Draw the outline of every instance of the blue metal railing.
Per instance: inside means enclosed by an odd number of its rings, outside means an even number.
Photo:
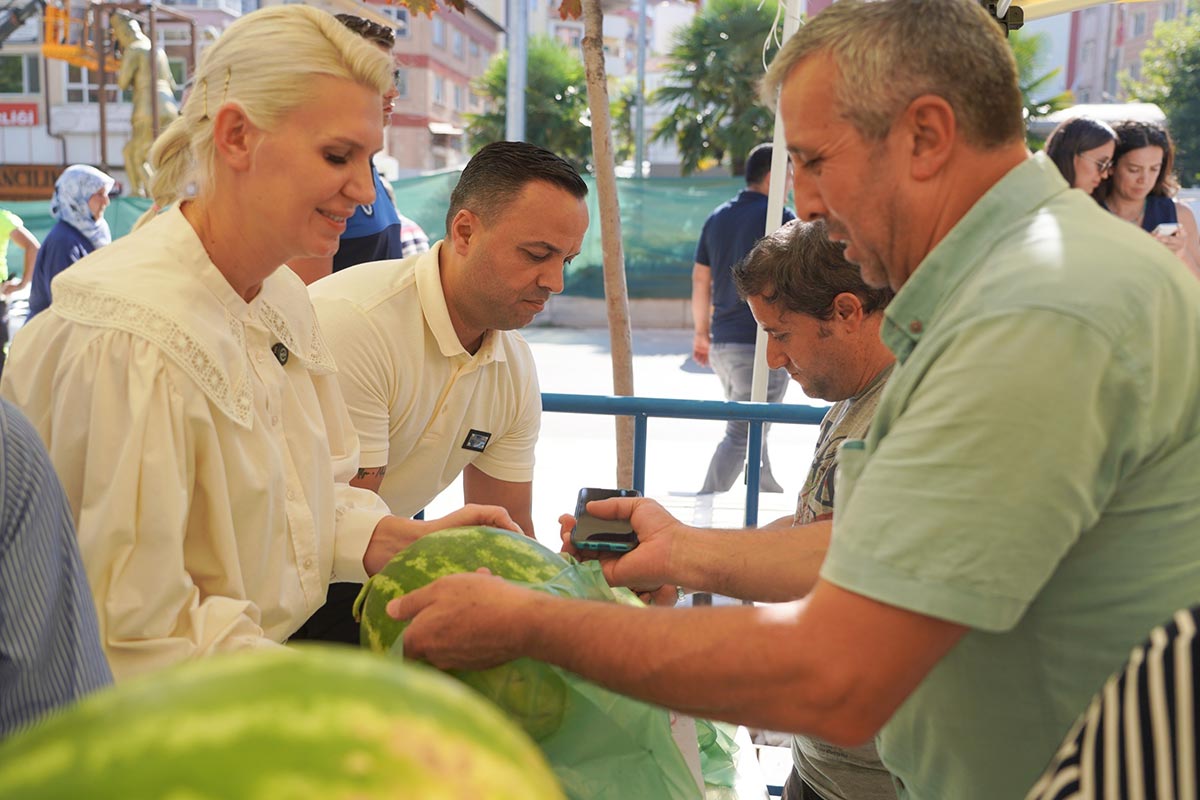
[[[764,423],[819,424],[827,409],[812,406],[769,403],[710,401],[663,398],[629,397],[542,393],[543,412],[594,414],[634,417],[635,427],[633,488],[644,493],[645,483],[648,419],[652,417],[717,420],[724,421],[737,420],[749,422],[746,480],[745,526],[751,527],[758,523],[758,488],[761,469],[761,454]]]

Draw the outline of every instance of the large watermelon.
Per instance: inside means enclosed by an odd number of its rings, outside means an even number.
[[[531,583],[549,581],[568,565],[562,557],[532,539],[500,529],[487,527],[463,527],[444,530],[421,538],[401,552],[365,585],[355,604],[355,614],[361,621],[361,640],[363,645],[377,652],[387,652],[408,624],[393,619],[386,614],[386,605],[392,599],[419,588],[444,575],[474,571],[483,566],[502,578]],[[501,707],[537,741],[559,730],[565,709],[567,689],[561,676],[541,662],[524,658],[493,668],[480,671],[460,671],[452,673]]]
[[[455,800],[465,797],[499,800],[561,800],[563,795],[536,746],[494,708],[449,678],[421,665],[400,665],[350,647],[313,646],[216,656],[152,674],[100,692],[0,744],[0,797],[27,800],[46,798],[177,798],[191,800]]]

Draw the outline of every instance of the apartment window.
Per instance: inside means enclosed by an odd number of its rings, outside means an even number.
[[[469,53],[471,58],[475,58],[479,57],[480,53],[480,47],[477,41],[472,38],[469,42]]]
[[[452,33],[452,47],[453,53],[457,58],[461,59],[465,57],[465,40],[461,31],[455,30]]]
[[[445,78],[441,76],[435,76],[434,83],[433,102],[438,105],[445,105]]]
[[[1144,12],[1138,12],[1134,15],[1133,36],[1142,36],[1145,32],[1145,18],[1146,16]]]
[[[453,88],[454,90],[454,109],[461,111],[464,107],[464,87],[456,83]]]
[[[1091,63],[1094,57],[1095,51],[1095,42],[1091,41],[1086,41],[1081,50],[1080,60],[1082,64],[1086,65]]]
[[[376,7],[376,10],[396,21],[395,30],[395,35],[397,39],[403,39],[408,38],[410,26],[410,16],[408,8],[400,6],[390,5]]]
[[[187,63],[185,59],[181,58],[169,58],[168,61],[171,73],[176,85],[181,91],[187,80]],[[175,92],[178,98],[179,91]]]
[[[0,55],[0,94],[32,94],[40,92],[40,77],[39,60],[37,55],[30,54],[26,55]]]
[[[1174,19],[1176,15],[1176,6],[1173,0],[1170,0],[1163,5],[1162,14],[1162,21],[1170,21]]]
[[[156,28],[160,46],[179,45],[191,45],[191,33],[189,28],[185,27],[164,26]]]
[[[433,17],[432,39],[434,46],[445,47],[445,23],[443,19],[439,17]]]
[[[399,98],[406,98],[409,96],[408,85],[408,70],[404,68],[397,68],[394,72],[395,85],[397,89]]]
[[[66,102],[74,104],[87,104],[99,102],[99,88],[94,78],[89,74],[89,70],[74,65],[66,64],[66,79],[64,83],[66,91]],[[107,87],[105,96],[106,102],[111,103],[131,100],[131,91],[119,92],[114,83],[110,82]]]

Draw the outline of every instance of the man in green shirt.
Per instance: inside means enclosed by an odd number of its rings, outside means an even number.
[[[482,575],[452,576],[393,602],[394,615],[415,620],[405,632],[405,652],[443,666],[476,667],[526,654],[562,665],[620,691],[691,713],[854,744],[875,736],[902,799],[1004,800],[1025,795],[1092,694],[1154,625],[1200,600],[1200,283],[1144,234],[1106,215],[1087,196],[1068,187],[1049,160],[1027,154],[1015,62],[996,21],[970,0],[839,0],[800,29],[772,64],[765,89],[778,93],[799,219],[823,219],[870,284],[896,288],[881,334],[898,359],[867,436],[840,448],[834,530],[819,582],[798,607],[637,610],[545,597]],[[698,542],[677,532],[650,501],[623,499],[591,504],[595,515],[631,518],[643,544],[604,566],[609,580],[642,589],[679,581],[682,566],[702,560],[713,571],[746,573],[789,561],[790,553],[747,551],[738,541]]]

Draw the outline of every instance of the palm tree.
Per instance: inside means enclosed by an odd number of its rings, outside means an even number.
[[[1015,31],[1008,36],[1018,68],[1018,77],[1023,100],[1024,115],[1027,122],[1032,119],[1047,116],[1057,111],[1071,106],[1074,102],[1072,94],[1067,90],[1048,97],[1043,96],[1045,86],[1059,74],[1062,69],[1056,68],[1039,75],[1048,41],[1045,34],[1021,34]],[[1032,149],[1040,149],[1043,142],[1037,137],[1027,134],[1027,141]]]
[[[681,155],[681,167],[684,175],[728,160],[733,175],[741,175],[745,158],[752,147],[772,137],[774,116],[758,100],[757,84],[764,72],[763,46],[775,23],[777,1],[767,0],[760,6],[746,0],[712,0],[678,33],[667,63],[667,82],[651,96],[650,102],[667,106],[670,113],[654,128],[653,141],[674,141]]]

